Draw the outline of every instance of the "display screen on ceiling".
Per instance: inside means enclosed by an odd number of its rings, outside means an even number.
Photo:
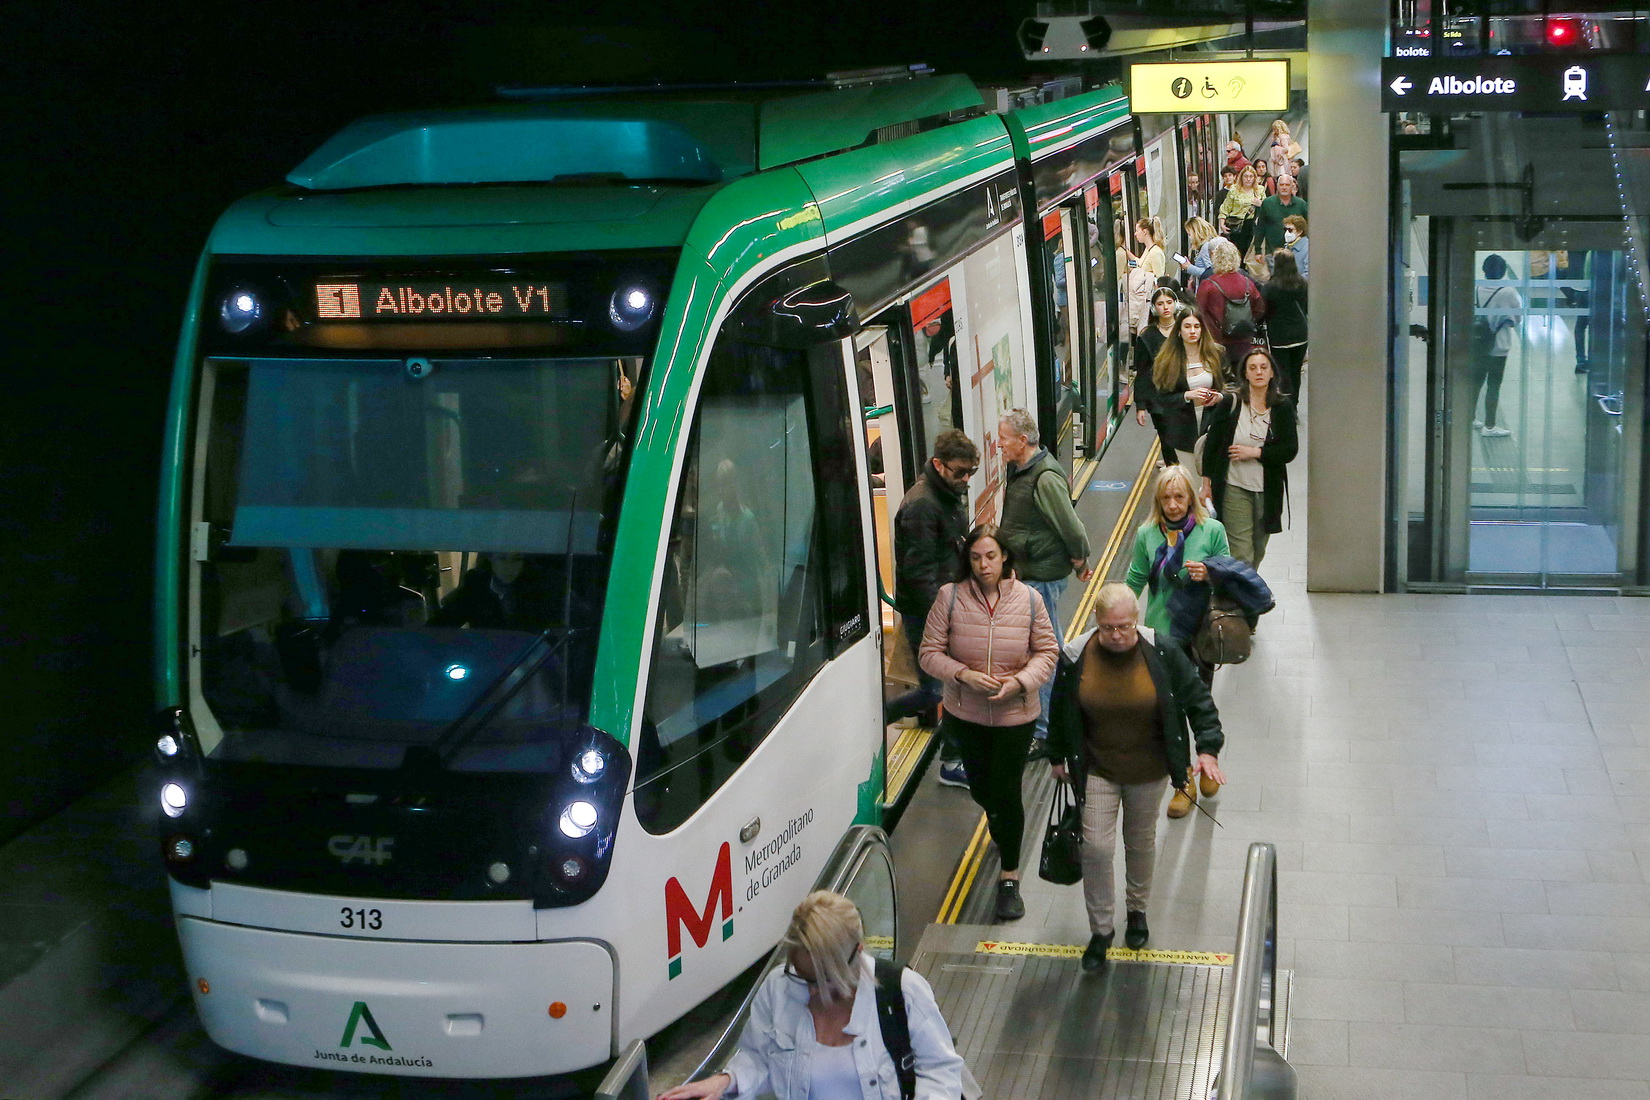
[[[316,318],[321,321],[492,320],[564,318],[568,316],[567,285],[561,282],[471,282],[401,281],[397,282],[342,280],[315,283]]]

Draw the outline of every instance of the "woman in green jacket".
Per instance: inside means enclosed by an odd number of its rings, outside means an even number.
[[[1195,490],[1191,475],[1180,465],[1169,465],[1160,470],[1156,484],[1151,518],[1138,528],[1126,583],[1137,596],[1144,589],[1149,589],[1145,621],[1160,642],[1171,641],[1179,646],[1195,666],[1205,687],[1211,686],[1214,668],[1200,660],[1193,650],[1192,638],[1175,635],[1167,606],[1171,593],[1191,585],[1207,583],[1206,558],[1231,554],[1226,532],[1220,521],[1210,516]],[[1198,789],[1190,783],[1176,791],[1169,804],[1168,816],[1178,818],[1189,812]],[[1212,796],[1219,790],[1219,779],[1205,775],[1199,781],[1205,796]]]
[[[1167,606],[1170,595],[1178,589],[1207,582],[1206,558],[1231,554],[1226,530],[1220,521],[1210,516],[1203,501],[1198,497],[1191,474],[1181,465],[1168,465],[1158,473],[1151,518],[1138,528],[1126,582],[1136,594],[1149,589],[1145,622],[1158,636],[1176,641],[1191,655],[1191,638],[1176,635]],[[1212,682],[1213,668],[1198,664],[1206,684]]]

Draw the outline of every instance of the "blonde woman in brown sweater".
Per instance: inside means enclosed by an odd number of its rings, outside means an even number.
[[[1084,897],[1092,935],[1081,964],[1088,973],[1103,969],[1115,930],[1114,856],[1119,825],[1123,836],[1126,873],[1126,946],[1138,950],[1149,938],[1146,910],[1152,885],[1158,808],[1171,784],[1189,789],[1195,777],[1225,783],[1217,758],[1224,741],[1217,709],[1191,660],[1173,639],[1147,640],[1140,631],[1137,597],[1125,584],[1105,583],[1096,594],[1094,630],[1066,645],[1056,677],[1050,716],[1051,763],[1057,780],[1073,782],[1082,801]]]

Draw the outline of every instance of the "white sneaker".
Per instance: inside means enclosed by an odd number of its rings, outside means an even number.
[[[1487,438],[1498,438],[1507,437],[1512,434],[1510,430],[1503,426],[1490,426],[1482,429],[1482,435]]]
[[[1483,421],[1476,419],[1472,421],[1472,429],[1479,430],[1483,429]]]

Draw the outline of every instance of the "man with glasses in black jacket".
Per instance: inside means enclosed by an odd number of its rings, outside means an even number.
[[[929,612],[941,586],[951,579],[957,568],[958,548],[970,525],[965,501],[969,480],[978,469],[979,453],[974,443],[961,431],[947,429],[936,437],[933,456],[902,500],[894,522],[895,600],[914,665]],[[935,711],[941,699],[941,684],[918,667],[918,687],[885,704],[885,722],[890,723],[917,714],[927,726],[937,722]],[[953,744],[941,743],[940,783],[967,787],[966,773]]]

